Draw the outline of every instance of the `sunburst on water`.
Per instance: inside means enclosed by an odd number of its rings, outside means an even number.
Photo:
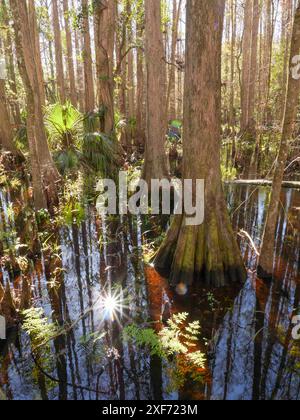
[[[125,306],[124,298],[124,294],[122,289],[117,289],[113,292],[109,287],[106,291],[102,291],[102,295],[100,301],[100,306],[101,316],[104,321],[109,321],[113,322],[116,321],[121,326],[121,320],[124,316],[124,310],[129,307]]]

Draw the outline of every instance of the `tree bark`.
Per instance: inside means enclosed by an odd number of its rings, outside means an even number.
[[[127,127],[128,125],[127,134],[127,140],[130,146],[130,150],[132,147],[132,143],[134,136],[133,125],[132,125],[135,114],[135,93],[134,70],[134,55],[132,47],[133,42],[132,17],[132,13],[131,2],[127,0],[127,14],[128,18],[127,37],[127,44],[130,49],[128,53],[127,68],[127,83],[128,81],[127,90],[128,105],[127,120]]]
[[[65,95],[65,84],[64,77],[63,58],[61,34],[59,19],[59,15],[58,6],[57,0],[52,0],[53,25],[54,31],[55,54],[56,68],[57,94],[58,92],[59,99],[63,104],[66,98]]]
[[[37,209],[48,208],[52,210],[57,203],[58,196],[57,191],[57,183],[59,179],[59,175],[57,170],[54,165],[49,149],[43,119],[43,115],[35,57],[34,50],[34,45],[28,30],[29,24],[28,11],[26,3],[22,0],[10,0],[12,10],[19,69],[26,92],[27,105],[28,109],[27,126],[27,131],[29,142],[35,204]]]
[[[184,159],[183,178],[195,180],[200,179],[205,179],[205,219],[203,224],[199,226],[186,226],[186,216],[176,216],[155,261],[155,267],[160,271],[165,272],[170,275],[170,282],[174,287],[179,283],[190,285],[196,280],[205,284],[209,287],[219,287],[232,283],[239,283],[245,279],[245,271],[241,256],[230,220],[222,188],[220,164],[221,102],[221,44],[225,4],[225,0],[203,0],[199,2],[192,0],[187,0],[186,67],[184,105]]]
[[[65,23],[66,40],[67,52],[68,75],[69,77],[69,95],[71,103],[75,108],[77,105],[77,98],[75,78],[74,62],[73,57],[73,52],[72,35],[70,27],[70,22],[69,7],[68,0],[63,0],[64,19]]]
[[[17,152],[15,146],[13,142],[13,130],[11,124],[6,96],[5,89],[5,81],[0,79],[0,116],[1,114],[0,123],[0,145],[6,150],[15,154]]]
[[[174,0],[173,5],[173,21],[172,34],[171,57],[168,86],[167,95],[167,113],[169,121],[176,118],[176,92],[175,85],[176,79],[175,81],[176,58],[176,52],[178,36],[179,21],[180,17],[182,4],[182,0],[178,1]]]
[[[144,89],[145,85],[144,68],[144,53],[141,48],[138,48],[137,53],[137,74],[136,105],[136,124],[135,143],[140,151],[144,151],[145,143],[145,116]],[[137,37],[137,41],[142,44],[144,39],[144,15],[141,21],[137,21],[136,28]]]
[[[297,115],[300,91],[300,79],[294,76],[294,72],[290,70],[288,79],[285,104],[284,117],[282,131],[280,148],[276,164],[273,182],[270,205],[268,211],[267,219],[264,232],[258,267],[258,276],[264,278],[270,278],[273,274],[275,239],[276,228],[282,184],[289,150],[289,144],[294,132]],[[292,69],[295,65],[292,60],[295,56],[299,55],[300,49],[300,1],[298,4],[294,20],[290,51],[289,68]]]
[[[21,116],[20,109],[18,101],[18,95],[16,78],[13,48],[13,43],[11,38],[9,18],[8,14],[6,1],[2,0],[2,17],[4,25],[8,28],[6,35],[4,38],[4,43],[5,53],[7,65],[9,80],[9,84],[14,96],[13,99],[13,104],[12,106],[15,124],[20,127],[21,123]]]
[[[161,17],[161,2],[156,0],[145,0],[145,22],[146,66],[147,77],[146,92],[147,118],[146,129],[146,141],[145,160],[142,177],[151,185],[151,179],[161,179],[168,176],[167,159],[165,149],[165,141],[167,128],[166,113],[166,79],[165,56],[163,42],[163,37],[161,29],[162,24]]]
[[[89,19],[88,0],[82,0],[83,24],[83,28],[84,50],[83,54],[84,68],[85,96],[85,111],[86,113],[94,111],[95,105],[95,97],[93,75],[92,56],[91,47],[91,43],[89,23]]]
[[[102,126],[102,131],[108,135],[111,135],[114,131],[114,105],[113,94],[114,90],[113,69],[114,36],[115,34],[115,5],[113,1],[103,1],[98,4],[97,3],[94,15],[95,23],[95,39],[96,57],[97,79],[97,83],[99,107],[103,111]]]
[[[46,102],[45,90],[44,77],[42,63],[41,59],[40,46],[39,33],[37,21],[35,5],[33,0],[28,0],[28,10],[29,26],[31,33],[31,37],[34,48],[35,60],[37,68],[36,68],[38,80],[40,95],[42,106],[45,106]]]
[[[236,18],[237,7],[236,0],[231,0],[230,6],[231,8],[231,45],[230,58],[231,66],[230,64],[231,69],[230,74],[230,98],[229,117],[230,125],[233,131],[235,128],[235,106],[234,108],[235,100],[235,63],[236,59],[235,55],[236,45],[237,25]],[[235,140],[233,145],[232,156],[234,162],[235,160]]]
[[[79,108],[81,112],[84,112],[84,73],[83,69],[82,60],[81,61],[82,54],[81,52],[83,48],[82,47],[81,37],[79,31],[75,31],[74,36],[75,40],[76,60],[76,75],[77,81],[76,79],[77,85],[77,103],[79,104]],[[76,7],[75,3],[74,5],[74,0],[72,0],[72,8]]]
[[[243,169],[243,176],[247,178],[251,162],[252,153],[255,145],[256,133],[255,109],[256,89],[257,63],[258,39],[258,34],[260,14],[260,9],[259,0],[246,0],[244,20],[245,24],[243,42],[243,62],[242,75],[241,98],[241,131],[245,145],[241,161]]]

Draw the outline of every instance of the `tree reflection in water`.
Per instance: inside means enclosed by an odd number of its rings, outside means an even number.
[[[57,337],[51,344],[51,351],[43,365],[53,380],[41,373],[33,360],[30,339],[24,332],[11,331],[7,342],[1,344],[0,375],[0,398],[15,399],[30,399],[34,398],[55,399],[147,399],[157,398],[174,399],[183,398],[187,393],[186,389],[167,394],[168,376],[164,364],[150,356],[148,352],[122,340],[122,326],[132,322],[142,326],[150,317],[159,321],[163,295],[168,285],[148,270],[141,259],[144,226],[140,219],[111,220],[105,224],[100,222],[91,209],[86,222],[61,229],[56,239],[61,245],[60,255],[46,255],[38,262],[32,275],[32,286],[35,307],[42,307],[47,317],[62,326],[74,325],[67,334]],[[300,371],[295,369],[297,356],[293,350],[295,343],[292,338],[292,317],[299,304],[300,293],[299,260],[300,239],[299,230],[300,193],[295,190],[284,190],[282,194],[282,207],[277,229],[275,266],[277,275],[274,283],[264,283],[249,272],[249,279],[238,295],[228,292],[234,303],[222,302],[227,309],[225,314],[212,315],[208,310],[207,295],[196,294],[175,300],[173,310],[188,310],[193,319],[200,319],[206,338],[215,331],[209,354],[210,378],[201,390],[193,387],[193,398],[229,399],[300,399]],[[236,188],[228,188],[228,201],[236,231],[243,228],[252,237],[259,248],[269,195],[267,189]],[[126,302],[117,322],[109,318],[104,321],[96,301],[108,285],[123,289]],[[0,221],[2,230],[10,230],[12,222],[7,216],[10,199],[9,195],[1,192],[0,197],[1,204]],[[240,242],[248,267],[253,270],[256,256],[246,237],[241,237]],[[1,266],[2,283],[12,282],[12,275]],[[52,288],[54,279],[59,285],[58,289]],[[106,332],[104,341],[99,335]],[[237,204],[246,201],[239,209]]]

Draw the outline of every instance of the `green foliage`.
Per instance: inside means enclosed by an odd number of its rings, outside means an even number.
[[[152,356],[156,355],[162,358],[166,357],[166,354],[163,349],[162,344],[158,336],[155,331],[151,328],[147,328],[143,329],[133,324],[126,327],[123,332],[124,339],[127,341],[134,341],[138,347],[146,347],[150,352]]]
[[[227,169],[222,163],[221,167],[222,179],[228,181],[229,181],[237,179],[237,169],[233,167],[229,167]]]
[[[107,176],[113,172],[117,162],[116,161],[115,146],[113,141],[109,137],[101,133],[91,132],[84,135],[82,149],[84,157],[93,170],[100,173],[103,176]]]
[[[80,161],[78,152],[77,152],[73,150],[69,150],[63,151],[65,150],[61,151],[58,151],[53,154],[54,159],[57,167],[60,172],[60,173],[64,174],[68,171],[71,171],[77,168],[78,168],[79,164]]]
[[[77,109],[72,106],[70,102],[67,102],[63,105],[59,103],[49,106],[46,110],[45,123],[51,148],[52,149],[55,161],[60,172],[64,174],[77,168],[79,164],[81,155],[80,149],[81,145],[81,141],[83,134],[83,116]]]
[[[84,193],[84,180],[81,172],[75,180],[70,179],[66,180],[64,187],[64,191],[62,197],[57,218],[57,223],[63,226],[65,225],[70,226],[74,224],[80,225],[84,221],[86,216],[85,209],[85,205],[86,203]]]
[[[221,307],[220,306],[220,303],[215,297],[213,293],[209,292],[207,294],[207,300],[210,308],[213,313],[217,308]]]
[[[46,110],[45,123],[52,150],[66,150],[72,148],[78,147],[78,144],[83,134],[83,115],[75,108],[74,108],[70,102],[67,102],[63,105],[59,103],[49,106]]]
[[[33,350],[43,347],[44,348],[49,346],[49,342],[59,334],[57,326],[49,322],[45,316],[42,308],[32,308],[22,312],[24,319],[22,326],[23,330],[27,332],[30,336]]]
[[[97,331],[93,333],[91,333],[81,337],[80,342],[80,349],[84,352],[85,356],[91,364],[101,364],[105,360],[106,356],[106,340],[104,340],[106,336],[106,332]]]
[[[23,153],[27,153],[26,152],[28,149],[28,143],[27,132],[27,128],[25,123],[22,123],[22,124],[18,129],[16,133],[14,141],[17,148],[19,150]]]
[[[198,321],[187,323],[188,313],[181,313],[172,316],[165,327],[158,334],[151,328],[141,328],[134,325],[129,325],[124,329],[123,334],[125,340],[134,342],[136,346],[148,349],[152,356],[156,356],[165,361],[168,369],[170,378],[169,391],[180,388],[185,382],[189,378],[197,382],[202,382],[203,378],[203,372],[206,362],[205,355],[199,350],[197,350],[197,344],[201,332],[201,328]]]
[[[168,356],[175,355],[173,354],[189,355],[190,351],[194,349],[199,338],[201,330],[200,326],[199,321],[195,321],[185,326],[188,317],[188,313],[182,313],[175,315],[167,321],[167,325],[159,334],[162,347]],[[204,356],[201,360],[198,355],[194,359],[200,363],[197,367],[204,368]]]

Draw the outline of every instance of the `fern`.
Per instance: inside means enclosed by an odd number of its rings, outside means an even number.
[[[188,317],[188,313],[181,313],[172,316],[166,327],[161,330],[158,334],[151,328],[140,328],[134,325],[127,326],[123,332],[125,340],[133,340],[138,347],[145,347],[149,349],[151,355],[156,355],[162,358],[167,358],[170,356],[185,356],[189,362],[193,363],[198,368],[204,369],[205,365],[205,356],[199,351],[193,351],[199,338],[201,331],[199,321],[192,322],[185,326]]]
[[[50,341],[58,335],[59,331],[56,325],[49,323],[48,319],[44,315],[43,308],[31,308],[31,309],[23,311],[22,314],[24,317],[22,327],[29,335],[31,339],[32,345],[34,350],[41,347],[46,347]]]
[[[134,341],[138,347],[145,347],[150,350],[150,354],[153,356],[156,355],[162,358],[166,357],[166,353],[164,352],[162,344],[158,336],[153,329],[149,328],[142,329],[134,325],[130,325],[124,329],[123,334],[125,341]]]

